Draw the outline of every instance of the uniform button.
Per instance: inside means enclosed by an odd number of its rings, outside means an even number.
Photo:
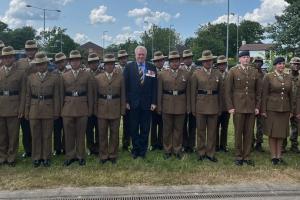
[[[281,84],[284,85],[284,83]]]
[[[282,96],[284,93],[285,92],[281,92]]]
[[[285,88],[282,88],[282,90],[285,90]]]
[[[248,84],[248,81],[246,81],[246,84]]]
[[[285,98],[281,97],[282,100]]]

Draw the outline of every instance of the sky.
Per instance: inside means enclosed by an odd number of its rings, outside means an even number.
[[[143,31],[147,30],[154,24],[163,27],[170,27],[175,29],[180,35],[183,40],[188,37],[192,37],[199,26],[208,23],[219,23],[226,22],[227,18],[227,0],[0,0],[0,20],[8,24],[10,28],[16,28],[24,26],[32,26],[39,31],[43,31],[43,11],[35,8],[29,8],[25,5],[30,5],[41,8],[57,10],[58,8],[62,12],[52,11],[46,11],[46,28],[48,29],[57,26],[67,29],[67,34],[71,36],[75,41],[81,44],[90,41],[102,46],[104,40],[104,47],[113,44],[118,44],[122,43],[128,39],[138,39]],[[249,20],[256,21],[264,25],[275,21],[275,15],[281,15],[284,9],[288,4],[283,0],[229,0],[230,4],[230,13],[235,13],[230,15],[230,22],[237,23],[238,15],[240,21],[244,19]]]

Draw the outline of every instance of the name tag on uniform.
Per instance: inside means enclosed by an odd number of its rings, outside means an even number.
[[[154,77],[152,78],[156,77],[156,75],[155,71],[149,70],[147,70],[147,73],[145,75],[149,77]]]

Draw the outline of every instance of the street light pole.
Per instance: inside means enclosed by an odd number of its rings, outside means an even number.
[[[236,40],[237,45],[237,49],[236,52],[237,50],[236,57],[237,55],[237,59],[238,61],[239,47],[239,15],[237,15],[237,42]]]
[[[169,53],[171,50],[171,41],[172,27],[175,26],[171,24],[169,28]]]
[[[26,7],[30,8],[34,8],[40,10],[44,11],[43,12],[43,26],[44,26],[43,28],[44,32],[43,37],[44,35],[44,43],[46,39],[45,40],[45,36],[46,20],[46,11],[52,12],[56,12],[60,13],[62,11],[57,9],[52,9],[42,8],[35,6],[27,4]]]
[[[226,50],[227,65],[228,68],[228,61],[229,47],[229,18],[230,12],[229,14],[230,6],[230,0],[228,0],[227,3],[227,35]]]
[[[103,31],[102,37],[103,43],[103,50],[102,59],[104,59],[105,47],[105,34],[109,31]]]

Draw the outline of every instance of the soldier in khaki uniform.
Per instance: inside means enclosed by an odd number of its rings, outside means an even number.
[[[92,116],[88,117],[87,127],[86,134],[86,141],[87,147],[89,150],[90,154],[94,154],[95,155],[99,154],[99,137],[98,132],[97,117],[93,114]],[[93,79],[93,81],[95,81],[94,79],[98,74],[102,73],[102,72],[99,67],[99,58],[96,53],[92,53],[88,55],[88,71]],[[97,95],[94,92],[93,96]],[[94,87],[95,85],[97,83],[94,83]]]
[[[262,148],[263,138],[263,118],[260,113],[257,115],[256,116],[256,137],[252,137],[255,139],[253,140],[255,143],[255,150],[259,152],[264,152],[264,149]],[[255,57],[253,60],[253,64],[256,69],[257,69],[260,81],[262,82],[265,75],[265,74],[262,70],[263,62],[263,58],[259,57]]]
[[[13,48],[9,46],[2,49],[2,53],[1,57],[3,64],[0,69],[0,165],[7,163],[10,166],[15,166],[16,162],[16,157],[18,149],[19,137],[20,118],[22,118],[24,113],[25,86],[25,80],[24,71],[18,69],[15,60],[15,52]]]
[[[239,60],[240,64],[230,69],[225,83],[225,94],[226,102],[229,113],[233,115],[234,128],[235,136],[235,152],[236,150],[235,159],[235,164],[240,166],[244,163],[251,166],[254,166],[254,161],[250,159],[251,148],[253,139],[253,135],[255,120],[255,115],[259,114],[261,90],[261,84],[257,70],[249,66],[250,60],[250,56],[248,51],[242,51],[239,55]]]
[[[122,144],[122,149],[126,151],[130,150],[129,149],[130,143],[131,138],[130,137],[129,123],[128,110],[124,111],[126,112],[125,115],[124,114],[122,118],[123,122],[123,127]],[[119,64],[118,69],[120,69],[123,74],[124,69],[128,62],[128,58],[129,56],[126,50],[119,50],[118,53],[118,58]]]
[[[100,152],[99,150],[100,162],[103,164],[110,160],[114,165],[116,162],[119,143],[119,133],[120,121],[121,115],[125,114],[126,105],[125,92],[125,84],[123,74],[119,70],[115,69],[115,58],[113,54],[106,54],[104,58],[104,68],[105,72],[96,76],[96,87],[97,99],[95,102],[95,114],[98,119],[99,136]]]
[[[86,164],[85,157],[85,135],[87,124],[87,118],[92,115],[93,109],[93,81],[91,75],[87,72],[81,69],[81,56],[80,52],[76,50],[71,50],[69,59],[72,69],[62,75],[61,94],[63,101],[61,116],[63,117],[63,123],[65,134],[65,159],[64,166],[68,166],[74,162],[78,160],[81,166]]]
[[[26,74],[26,76],[28,76],[32,73],[38,72],[36,70],[35,64],[30,62],[34,59],[35,54],[38,52],[38,47],[36,41],[32,40],[27,40],[25,44],[25,48],[26,58],[20,59],[17,63],[18,69],[24,70]],[[24,118],[21,119],[22,137],[22,141],[24,148],[25,153],[21,156],[24,158],[29,157],[31,157],[31,150],[32,146],[31,141],[32,141],[31,137],[30,126],[29,121]]]
[[[289,119],[292,112],[292,83],[291,79],[289,75],[284,73],[285,65],[285,59],[282,57],[277,57],[273,62],[274,68],[274,72],[269,73],[264,77],[263,84],[262,106],[261,110],[261,114],[265,117],[264,126],[264,132],[269,138],[269,142],[271,157],[271,161],[273,165],[282,164],[286,164],[282,159],[282,143],[284,139],[288,136],[289,132]]]
[[[210,50],[206,50],[202,52],[202,57],[198,60],[202,62],[203,67],[193,73],[191,80],[191,109],[193,114],[196,118],[197,126],[197,148],[198,160],[202,161],[206,158],[213,162],[217,162],[218,160],[215,156],[216,136],[216,132],[218,116],[220,112],[220,92],[222,85],[222,78],[220,72],[216,69],[212,69],[213,65],[213,59],[217,57],[214,56]]]
[[[218,118],[217,128],[216,133],[216,151],[228,152],[227,145],[228,126],[229,124],[230,114],[229,114],[226,106],[225,95],[225,86],[224,82],[228,74],[226,70],[227,65],[227,61],[226,56],[222,55],[217,58],[217,68],[221,74],[223,84],[219,94],[220,96],[220,108],[221,114]]]
[[[30,121],[31,132],[32,134],[32,158],[34,167],[38,167],[42,164],[46,167],[50,167],[50,160],[52,149],[52,140],[53,120],[58,118],[60,114],[59,77],[56,74],[48,72],[48,59],[45,53],[39,52],[35,54],[35,58],[33,61],[36,65],[38,72],[33,74],[29,75],[27,82],[26,96],[25,113],[25,118]]]
[[[297,88],[297,84],[299,79],[300,59],[299,57],[293,57],[290,62],[290,66],[291,70],[290,75],[292,82],[293,102],[293,108],[297,107],[296,106],[296,100]],[[293,110],[294,115],[290,118],[290,136],[291,146],[290,150],[295,153],[300,153],[300,151],[298,145],[298,121],[295,115],[295,110]],[[283,151],[285,151],[287,144],[287,140],[286,138],[283,142]]]
[[[153,112],[152,110],[151,132],[151,149],[152,151],[157,150],[162,150],[163,148],[163,122],[161,114],[158,114],[156,108]],[[158,51],[154,53],[154,57],[152,60],[152,61],[156,67],[158,75],[159,76],[164,70],[163,65],[164,67],[165,58],[166,58],[161,51]]]
[[[186,114],[184,123],[183,136],[183,148],[185,152],[189,153],[194,152],[196,137],[196,120],[195,116],[192,115],[192,113],[188,113],[190,114]],[[192,75],[196,69],[197,67],[193,62],[193,54],[191,50],[189,49],[183,51],[182,59],[184,65],[181,66],[181,68],[187,71],[189,76],[188,78],[190,82],[190,80]]]
[[[65,152],[65,148],[64,146],[65,140],[63,130],[63,121],[61,116],[58,117],[58,118],[54,120],[54,151],[53,155],[59,155],[64,153]],[[66,68],[67,61],[66,56],[64,53],[60,52],[55,55],[55,61],[56,69],[52,72],[55,74],[59,76],[60,78],[65,72],[69,71]]]
[[[0,68],[2,65],[2,61],[1,56],[2,50],[5,46],[5,45],[1,39],[0,42]]]
[[[180,63],[180,54],[176,51],[172,51],[169,55],[169,60],[170,68],[164,71],[159,75],[158,88],[158,103],[157,112],[162,114],[163,124],[163,144],[165,153],[164,158],[168,159],[172,156],[172,152],[176,156],[177,160],[182,158],[181,151],[182,147],[183,127],[184,122],[185,114],[190,112],[190,103],[189,76],[187,70],[179,69]]]

